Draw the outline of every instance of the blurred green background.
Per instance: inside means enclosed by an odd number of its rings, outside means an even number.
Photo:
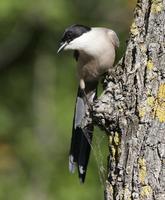
[[[0,200],[50,200],[55,199],[60,200],[64,200],[68,199],[73,200],[89,200],[93,199],[98,200],[103,199],[103,189],[99,180],[98,170],[96,160],[92,153],[86,180],[84,185],[80,184],[76,174],[71,176],[68,171],[68,155],[71,133],[72,121],[77,85],[75,62],[72,58],[71,52],[66,52],[57,56],[58,42],[65,28],[70,25],[76,23],[91,26],[103,26],[108,27],[116,31],[121,41],[121,45],[118,54],[117,61],[122,55],[125,48],[125,42],[128,38],[128,33],[135,5],[135,0],[91,0],[87,1],[77,0],[0,0]],[[95,134],[102,136],[102,132],[97,128]],[[105,146],[100,143],[101,147]],[[103,155],[106,159],[107,155]]]

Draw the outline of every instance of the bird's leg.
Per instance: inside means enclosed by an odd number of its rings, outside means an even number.
[[[80,83],[80,86],[81,90],[85,90],[85,83],[84,79],[81,78],[80,81],[79,85]]]
[[[83,91],[84,97],[85,100],[88,106],[89,110],[89,111],[93,111],[92,105],[91,104],[87,97],[85,90],[86,89],[81,90]]]
[[[80,79],[80,87],[83,93],[84,98],[88,106],[90,112],[91,111],[93,110],[91,103],[90,104],[88,97],[87,99],[87,95],[85,91],[85,83],[83,79]]]

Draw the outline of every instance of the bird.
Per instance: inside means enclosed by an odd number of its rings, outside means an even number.
[[[108,28],[102,27],[91,27],[83,25],[78,24],[74,24],[65,29],[65,30],[60,41],[60,45],[57,54],[64,50],[73,50],[73,55],[77,63],[77,72],[79,84],[78,89],[73,120],[72,134],[69,155],[69,172],[74,173],[76,166],[78,170],[78,175],[81,183],[84,183],[86,175],[89,159],[91,148],[94,127],[92,119],[90,115],[92,111],[92,105],[97,98],[97,88],[100,77],[104,74],[112,69],[115,60],[116,48],[119,47],[119,40],[117,34],[112,30]],[[89,115],[90,120],[85,127],[82,127],[82,122],[86,115],[87,110],[90,114]]]

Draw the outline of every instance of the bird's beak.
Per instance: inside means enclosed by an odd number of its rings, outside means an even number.
[[[62,51],[68,43],[66,42],[62,42],[61,41],[60,46],[57,52],[58,53]]]

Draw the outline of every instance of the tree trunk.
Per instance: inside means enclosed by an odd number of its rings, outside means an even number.
[[[105,197],[106,200],[165,200],[165,38],[165,0],[139,0],[134,13],[134,19],[130,31],[130,36],[125,54],[119,63],[105,80],[105,88],[104,92],[94,105],[93,118],[96,124],[103,128],[107,132],[109,139],[108,177],[106,182]]]

